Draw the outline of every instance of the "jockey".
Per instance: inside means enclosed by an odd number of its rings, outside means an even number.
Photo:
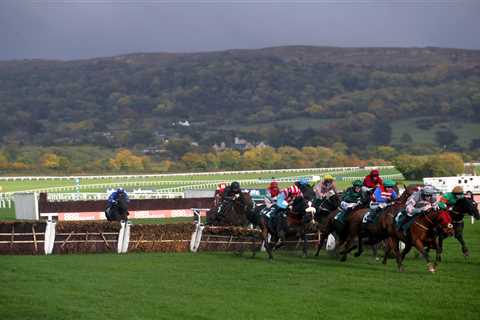
[[[115,191],[111,193],[107,201],[108,201],[108,206],[109,208],[116,204],[118,200],[121,196],[124,196],[128,203],[129,201],[128,195],[126,192],[123,188],[120,187],[115,190]]]
[[[362,188],[362,180],[356,180],[352,182],[352,186],[346,189],[342,196],[342,200],[340,204],[340,210],[337,214],[334,219],[344,224],[349,214],[359,206],[362,202],[363,197],[361,188]]]
[[[414,217],[418,215],[426,212],[433,208],[436,209],[440,208],[444,208],[447,206],[443,203],[437,203],[435,196],[437,191],[434,187],[430,185],[425,185],[422,189],[415,192],[407,199],[406,204],[405,213],[406,211],[406,217],[399,226],[401,230],[403,226]]]
[[[370,212],[366,219],[368,222],[372,222],[378,213],[393,203],[398,197],[397,193],[394,189],[396,182],[392,180],[388,179],[383,182],[383,185],[378,185],[374,191],[370,205]]]
[[[272,204],[276,202],[277,198],[277,197],[280,192],[278,185],[279,184],[275,181],[272,181],[267,188],[266,195],[264,201],[266,206],[269,208],[273,205]]]
[[[383,182],[383,185],[378,185],[375,190],[373,194],[373,199],[370,204],[370,208],[375,210],[379,208],[382,209],[386,207],[399,197],[394,189],[396,182],[388,179]]]
[[[238,199],[243,203],[245,203],[242,192],[241,191],[240,185],[237,181],[233,181],[230,186],[227,186],[224,190],[222,194],[221,202],[219,206],[217,211],[218,213],[222,212],[223,208],[227,203],[235,200]]]
[[[223,182],[219,184],[218,185],[215,191],[214,198],[214,207],[218,206],[220,203],[223,197],[223,195],[227,186],[228,185],[224,182]]]
[[[445,204],[447,208],[451,208],[455,205],[458,200],[464,197],[464,191],[462,187],[460,186],[455,186],[452,190],[451,192],[446,193],[442,195],[439,201],[439,207],[440,205],[441,207],[440,202]]]
[[[353,181],[352,186],[346,189],[342,196],[342,200],[340,206],[342,210],[346,213],[350,212],[352,211],[362,203],[362,194],[361,189],[362,185],[363,185],[361,180],[357,180]]]
[[[374,169],[366,176],[365,177],[363,181],[363,186],[368,189],[374,189],[379,185],[383,185],[383,180],[380,178],[378,170]]]
[[[299,197],[303,197],[303,195],[299,187],[295,184],[293,184],[293,185],[281,191],[277,197],[277,200],[276,205],[278,208],[275,213],[281,212],[282,211],[286,211],[288,207],[290,207],[295,199]]]
[[[314,189],[316,197],[319,199],[329,198],[332,195],[336,194],[337,192],[335,183],[334,178],[332,175],[328,174],[324,176],[323,181],[322,181],[315,185]]]

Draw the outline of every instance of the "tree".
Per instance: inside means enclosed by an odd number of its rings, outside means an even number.
[[[461,156],[457,154],[453,153],[445,153],[438,155],[430,156],[426,164],[425,162],[424,174],[428,176],[436,177],[447,176],[455,176],[464,172],[464,162]]]
[[[225,170],[238,170],[240,166],[241,157],[240,152],[237,151],[232,149],[227,149],[216,154],[219,161],[219,167]]]
[[[376,148],[376,156],[381,159],[388,160],[390,160],[395,156],[396,152],[395,148],[394,148],[390,146],[380,146]]]
[[[50,153],[45,153],[40,159],[40,163],[43,168],[52,169],[58,169],[60,166],[60,156],[59,158],[56,154]]]
[[[109,167],[114,170],[137,171],[144,171],[144,159],[147,157],[142,157],[134,155],[130,150],[126,149],[121,149],[116,153],[115,158],[109,160]]]
[[[452,131],[448,129],[444,130],[438,131],[435,132],[435,138],[439,145],[443,147],[448,147],[454,145],[458,138],[458,136]]]
[[[400,140],[402,143],[409,144],[409,143],[413,142],[413,138],[412,137],[409,133],[405,132],[406,133],[403,133],[400,139]]]
[[[401,155],[393,159],[393,162],[395,166],[403,175],[406,179],[411,180],[420,180],[427,174],[424,172],[425,166],[428,160],[428,157],[422,156]]]
[[[181,160],[184,164],[187,170],[192,171],[203,171],[207,169],[208,165],[204,155],[198,153],[190,152],[186,152],[181,158]]]
[[[386,145],[390,144],[392,129],[389,123],[381,121],[378,121],[373,128],[371,135],[371,141],[376,145]]]

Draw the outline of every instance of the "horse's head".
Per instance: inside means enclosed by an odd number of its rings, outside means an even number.
[[[127,195],[124,193],[119,193],[119,194],[116,205],[120,209],[121,213],[128,211],[128,202]]]
[[[432,211],[433,215],[431,217],[436,226],[444,235],[449,236],[453,236],[454,232],[453,224],[452,223],[452,219],[448,211],[444,210],[441,210],[437,211]]]
[[[462,215],[466,213],[471,216],[473,216],[476,220],[480,219],[480,214],[478,209],[478,205],[475,201],[473,197],[473,195],[466,195],[468,196],[458,199],[457,201],[453,208],[453,211]]]
[[[313,205],[312,201],[306,199],[301,197],[298,197],[293,200],[291,212],[296,215],[302,217],[303,217],[303,222],[304,224],[308,223],[315,222],[315,214],[316,210]]]

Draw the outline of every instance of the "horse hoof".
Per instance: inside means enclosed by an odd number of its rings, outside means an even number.
[[[469,257],[469,251],[465,251],[463,254],[465,258],[468,257]]]
[[[354,255],[356,257],[358,257],[362,254],[360,252],[356,252]]]
[[[436,269],[435,270],[435,265],[430,263],[428,265],[428,271],[432,273],[435,273]]]
[[[400,272],[404,272],[405,270],[403,266],[402,266],[398,268],[399,273]]]
[[[341,262],[345,262],[347,258],[346,256],[342,256],[340,259]]]

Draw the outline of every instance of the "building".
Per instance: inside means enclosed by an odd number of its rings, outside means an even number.
[[[454,187],[458,185],[462,186],[465,192],[469,191],[475,194],[480,194],[480,176],[466,175],[460,175],[462,176],[446,177],[424,178],[423,181],[424,184],[432,185],[439,190],[444,193],[446,192],[450,192]]]

